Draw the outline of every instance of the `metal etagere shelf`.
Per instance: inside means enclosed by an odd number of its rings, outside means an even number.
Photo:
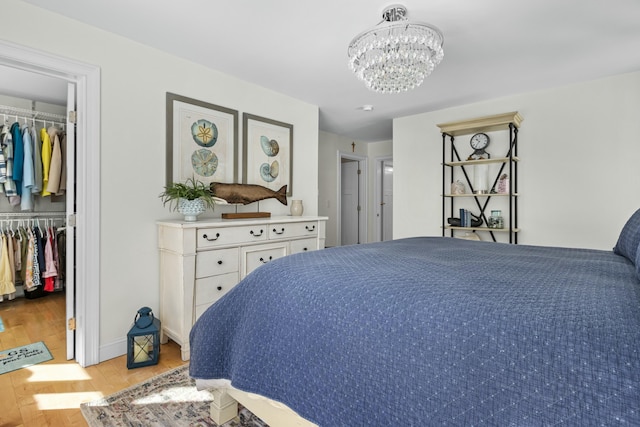
[[[454,237],[456,231],[475,232],[487,233],[494,242],[498,241],[495,233],[508,233],[508,243],[517,244],[519,231],[518,222],[518,164],[520,160],[517,155],[518,137],[518,130],[523,119],[517,111],[508,113],[449,123],[439,124],[443,142],[442,161],[442,234],[444,237],[448,231],[450,236]],[[456,146],[456,137],[483,132],[502,131],[509,131],[508,150],[504,157],[474,160],[463,160]],[[480,212],[479,216],[485,224],[489,224],[487,212],[493,198],[508,198],[508,208],[506,214],[505,227],[500,229],[485,227],[465,227],[448,225],[447,219],[449,215],[454,216],[457,199],[472,198]],[[482,164],[499,164],[498,171],[493,180],[493,184],[489,187],[492,191],[480,194],[474,191],[473,182],[466,168]],[[471,193],[461,194],[451,194],[450,189],[454,181],[454,168],[458,168],[462,173],[465,182],[469,187]],[[508,167],[509,186],[507,193],[498,193],[494,191],[499,179]]]

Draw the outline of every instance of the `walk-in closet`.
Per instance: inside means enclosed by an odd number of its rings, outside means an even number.
[[[67,289],[68,271],[73,271],[73,252],[70,260],[67,255],[67,231],[68,209],[72,203],[74,179],[73,150],[66,145],[75,138],[67,138],[69,132],[75,132],[74,128],[68,129],[67,116],[68,100],[67,81],[18,69],[1,66],[0,71],[0,171],[0,307],[15,306],[2,317],[15,316],[16,310],[38,317],[37,304],[29,305],[30,301],[50,297],[63,312],[66,308],[66,298],[61,296],[67,293]],[[73,358],[73,351],[67,353],[67,358]],[[12,322],[8,317],[4,322]]]

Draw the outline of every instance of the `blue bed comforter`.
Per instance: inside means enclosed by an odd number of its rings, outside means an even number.
[[[190,376],[203,379],[228,378],[236,388],[278,400],[320,426],[573,426],[640,426],[640,282],[630,261],[612,252],[593,250],[512,245],[445,238],[411,238],[387,242],[334,248],[284,257],[258,268],[203,314],[191,330]]]

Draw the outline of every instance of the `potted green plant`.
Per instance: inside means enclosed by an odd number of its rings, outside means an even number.
[[[198,215],[205,211],[207,208],[214,209],[215,201],[210,188],[200,181],[192,177],[187,179],[184,183],[179,182],[175,182],[165,187],[164,191],[159,195],[164,205],[168,203],[171,210],[176,210],[185,216],[185,221],[195,221]]]

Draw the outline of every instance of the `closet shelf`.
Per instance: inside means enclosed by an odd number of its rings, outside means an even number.
[[[66,212],[47,212],[41,211],[43,212],[0,212],[0,219],[15,218],[36,218],[51,217],[62,218],[66,217]]]
[[[66,123],[67,119],[64,115],[20,108],[4,105],[0,105],[0,114],[12,116],[18,116],[27,118],[32,119],[37,119],[53,121],[61,122],[62,123]]]

